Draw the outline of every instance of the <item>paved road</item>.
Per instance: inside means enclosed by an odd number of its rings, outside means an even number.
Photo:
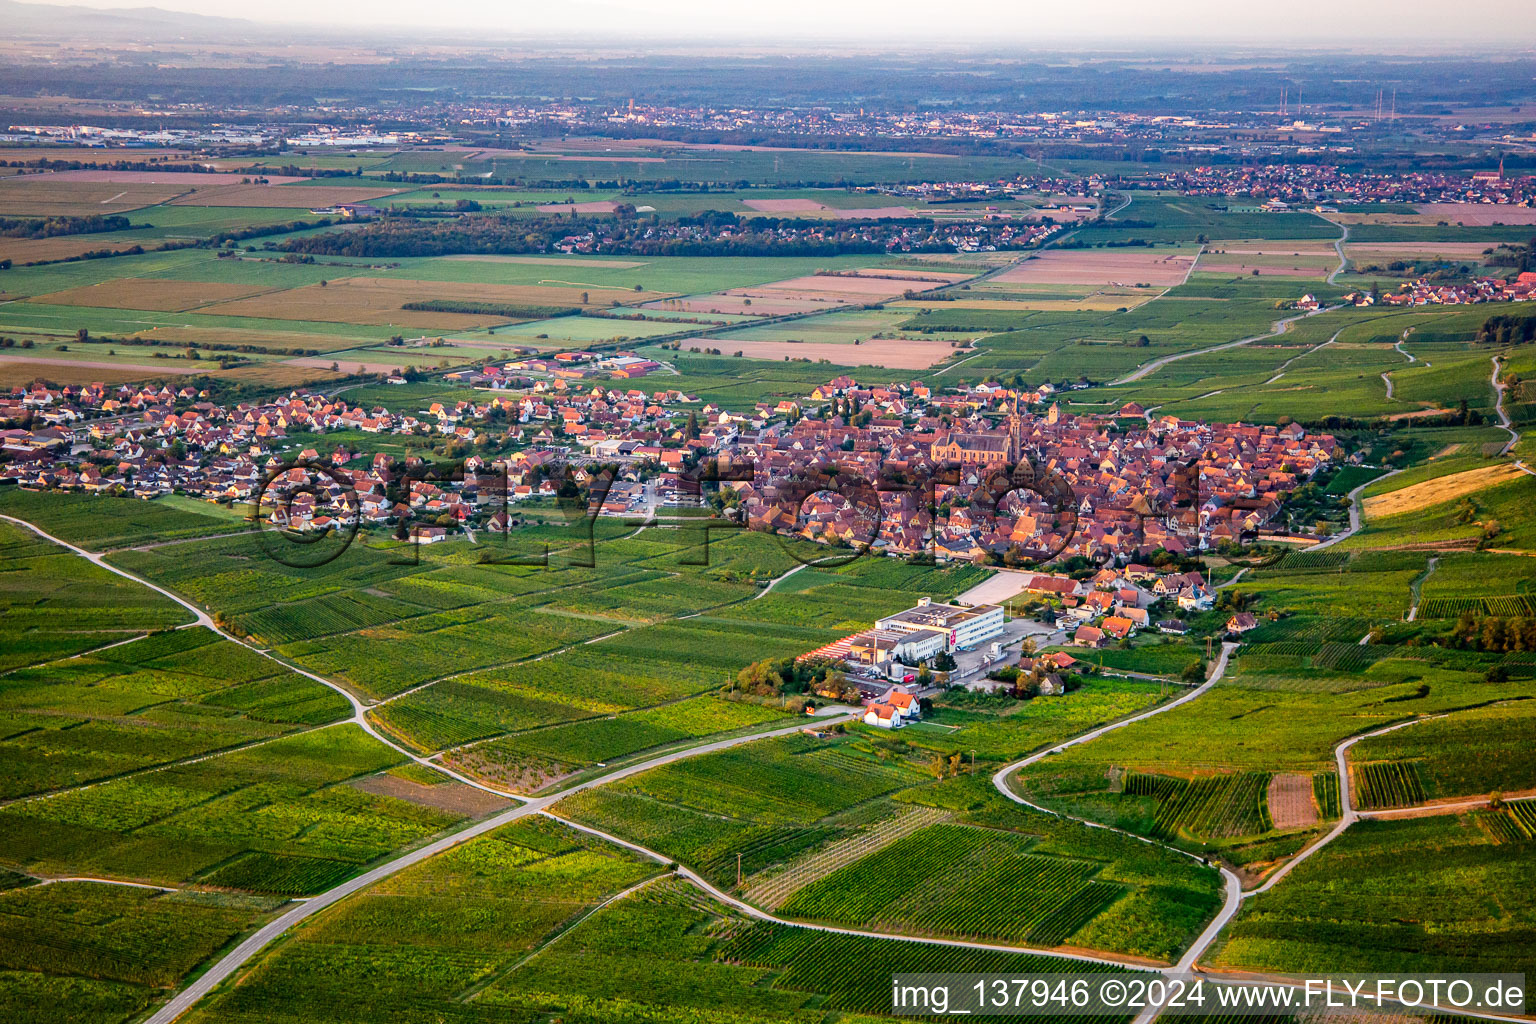
[[[1017,794],[1007,783],[1008,778],[1018,770],[1075,746],[1092,741],[1106,734],[1166,712],[1197,698],[1217,684],[1225,673],[1232,653],[1239,645],[1229,642],[1223,644],[1221,653],[1207,681],[1184,695],[1140,714],[1097,728],[1056,746],[1005,766],[994,773],[993,784],[997,790],[1012,801],[1045,813],[1069,818],[1090,827],[1104,829],[1153,845],[1160,846],[1196,860],[1202,859],[1190,853],[1121,829],[1069,815],[1064,815],[1034,803]],[[1225,879],[1226,898],[1222,909],[1170,971],[1185,970],[1197,960],[1241,905],[1241,879],[1224,866],[1217,865]]]
[[[1341,235],[1333,243],[1340,260],[1339,264],[1328,276],[1326,280],[1328,284],[1333,285],[1337,276],[1346,269],[1348,262],[1344,247],[1349,237],[1349,225],[1341,225]]]
[[[1363,518],[1359,496],[1366,487],[1399,474],[1404,469],[1395,469],[1364,483],[1348,492],[1350,524],[1347,529],[1306,550],[1314,551],[1323,550],[1340,542],[1358,532],[1363,526]]]
[[[1507,455],[1520,440],[1520,434],[1514,427],[1504,405],[1507,386],[1499,380],[1501,367],[1501,356],[1494,356],[1491,382],[1496,398],[1496,410],[1502,428],[1510,434],[1510,438],[1500,450],[1500,456]],[[1519,469],[1528,475],[1536,476],[1536,472],[1523,461],[1517,459],[1514,464]]]
[[[1307,312],[1275,321],[1270,332],[1204,348],[1172,354],[1152,361],[1129,374],[1109,382],[1106,386],[1118,386],[1139,380],[1173,362],[1247,345],[1284,334],[1291,324],[1305,318],[1332,311],[1341,307],[1333,306]]]
[[[144,1024],[170,1024],[270,943],[308,917],[350,895],[455,846],[527,816],[545,811],[562,797],[603,785],[670,763],[754,741],[795,733],[805,727],[803,721],[780,729],[712,742],[649,759],[542,797],[538,797],[402,855],[289,910],[259,929],[164,1005]],[[849,721],[853,715],[841,715],[824,720],[828,722]],[[635,848],[612,837],[605,838]]]

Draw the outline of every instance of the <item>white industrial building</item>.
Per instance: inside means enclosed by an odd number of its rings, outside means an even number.
[[[943,647],[933,649],[931,654],[973,648],[1004,631],[1004,615],[1002,607],[997,605],[979,605],[967,607],[933,602],[925,597],[914,607],[875,622],[875,631],[900,634],[940,633]]]

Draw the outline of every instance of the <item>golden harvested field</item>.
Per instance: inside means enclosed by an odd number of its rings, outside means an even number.
[[[0,238],[0,260],[9,259],[18,266],[33,262],[42,262],[63,260],[86,253],[101,250],[124,251],[141,242],[125,233],[97,233],[36,239]]]
[[[341,203],[357,203],[395,194],[407,190],[386,187],[317,185],[220,185],[205,186],[177,200],[174,205],[296,209],[322,208]]]
[[[167,201],[183,194],[191,186],[150,184],[73,182],[51,174],[0,177],[0,216],[81,216],[118,214]]]
[[[209,282],[138,278],[124,278],[87,286],[35,296],[34,301],[50,304],[105,308],[182,312],[213,303],[226,302],[257,294],[262,288],[228,282]]]
[[[1318,813],[1314,801],[1311,775],[1283,773],[1272,776],[1268,787],[1267,798],[1273,824],[1276,829],[1297,828],[1315,824],[1318,820]]]
[[[1041,283],[1172,286],[1183,282],[1195,262],[1195,250],[1115,249],[1111,250],[1050,250],[999,274],[991,280],[1000,283]]]
[[[1477,491],[1519,478],[1524,474],[1510,462],[1466,471],[1426,481],[1383,494],[1366,498],[1361,505],[1366,518],[1377,518],[1415,511],[1454,500]]]
[[[471,301],[540,306],[578,306],[585,291],[590,306],[602,306],[643,297],[646,293],[614,288],[503,285],[371,278],[348,278],[331,281],[327,286],[315,285],[284,291],[270,292],[208,307],[201,312],[219,315],[395,326],[399,327],[456,330],[506,323],[509,317],[403,310],[404,303],[435,300]]]

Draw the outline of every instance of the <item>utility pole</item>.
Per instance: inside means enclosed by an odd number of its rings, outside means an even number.
[[[974,748],[970,750],[971,756],[971,774],[974,775],[975,773],[975,763],[976,751]]]
[[[738,852],[737,857],[737,879],[736,883],[738,890],[741,886],[743,880],[742,875],[742,853]]]

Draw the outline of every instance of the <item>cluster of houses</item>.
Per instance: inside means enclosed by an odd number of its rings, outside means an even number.
[[[1149,173],[1139,167],[1135,176],[1114,181],[1114,187],[1170,190],[1193,196],[1219,196],[1231,198],[1274,197],[1289,205],[1325,199],[1340,204],[1383,203],[1477,203],[1527,205],[1536,200],[1536,176],[1506,174],[1502,168],[1469,174],[1426,171],[1385,171],[1347,170],[1336,165],[1297,162],[1259,165],[1216,165]]]
[[[1381,305],[1403,307],[1468,304],[1496,302],[1522,302],[1536,300],[1536,271],[1517,274],[1512,280],[1493,277],[1481,277],[1465,283],[1446,283],[1420,279],[1402,283],[1398,290],[1376,294],[1368,292],[1354,292],[1344,296],[1344,301],[1357,306]],[[1315,297],[1308,295],[1302,299],[1299,308],[1317,308]],[[1309,299],[1315,304],[1309,307],[1304,305]]]
[[[544,355],[533,355],[497,365],[491,364],[453,371],[445,375],[446,380],[497,390],[526,388],[540,383],[545,379],[575,383],[600,379],[630,380],[640,378],[663,368],[661,363],[640,357],[631,352],[604,354],[581,351],[570,351]]]
[[[946,560],[1081,555],[1121,566],[1159,550],[1182,554],[1260,536],[1290,492],[1338,455],[1335,440],[1300,428],[1206,423],[1148,415],[1133,402],[1110,414],[1075,415],[1062,406],[1056,387],[965,386],[940,392],[918,381],[867,387],[844,375],[814,389],[805,399],[766,402],[747,412],[730,411],[675,390],[652,391],[548,377],[516,390],[491,388],[413,411],[352,405],[343,398],[298,391],[266,402],[220,405],[188,387],[17,387],[0,400],[5,460],[0,479],[33,487],[125,492],[148,498],[175,491],[218,501],[246,500],[294,449],[352,479],[363,504],[314,515],[336,521],[391,522],[408,513],[432,515],[436,526],[504,529],[490,505],[554,495],[569,464],[608,463],[621,469],[611,489],[592,495],[599,514],[629,515],[647,484],[654,484],[663,500],[681,504],[699,500],[684,473],[706,461],[733,492],[733,511],[743,525],[902,555],[927,553]],[[356,451],[315,442],[330,431],[443,437],[474,453],[460,479],[388,503],[383,496],[396,465],[357,466]],[[1052,482],[1033,491],[1016,489],[990,506],[975,499],[1000,468],[1027,461]],[[851,501],[843,487],[809,493],[803,482],[830,467],[865,496]]]
[[[949,249],[960,252],[978,252],[1025,248],[1038,244],[1062,230],[1062,225],[1033,220],[1006,220],[990,214],[981,220],[937,221],[913,218],[909,224],[893,219],[831,219],[818,223],[793,222],[769,229],[750,220],[738,225],[730,223],[693,224],[677,222],[649,225],[634,236],[619,222],[596,221],[584,230],[564,235],[551,242],[546,251],[578,255],[648,253],[682,245],[728,246],[738,241],[757,249],[830,245],[849,247],[849,251],[869,251],[872,247],[890,253],[935,251]]]
[[[1183,635],[1187,630],[1181,618],[1166,618],[1153,622],[1150,617],[1152,607],[1165,602],[1183,614],[1209,610],[1213,605],[1213,593],[1200,573],[1160,572],[1149,566],[1133,563],[1121,568],[1103,568],[1086,581],[1053,574],[1036,574],[1026,581],[1023,592],[1055,609],[1057,629],[1070,633],[1073,645],[1097,649],[1134,636],[1137,632],[1154,628],[1165,634]]]
[[[921,384],[866,388],[845,377],[815,390],[807,402],[830,401],[837,414],[815,415],[727,441],[716,452],[722,464],[750,469],[750,478],[731,483],[748,523],[754,527],[902,555],[928,553],[942,560],[987,560],[1079,555],[1122,564],[1163,549],[1181,555],[1259,537],[1275,517],[1289,493],[1341,454],[1333,436],[1309,434],[1304,428],[1201,423],[1168,416],[1150,418],[1133,402],[1111,414],[1074,415],[1054,401],[1046,411],[993,415],[1050,399],[1050,392],[994,386],[935,397]],[[1031,491],[1016,488],[993,506],[972,500],[999,469],[1027,461],[1050,484]],[[827,488],[807,495],[804,482],[830,467],[837,469]]]

